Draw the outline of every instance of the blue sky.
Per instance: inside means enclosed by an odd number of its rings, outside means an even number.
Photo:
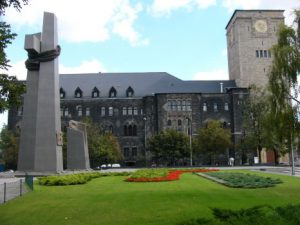
[[[43,11],[53,12],[57,15],[59,40],[62,50],[60,58],[60,73],[130,72],[167,72],[183,80],[204,79],[210,80],[215,79],[228,79],[225,27],[235,9],[285,9],[286,23],[291,24],[292,19],[291,14],[292,10],[300,6],[299,0],[163,0],[87,0],[83,2],[78,0],[29,0],[29,5],[23,7],[21,13],[9,8],[4,19],[12,25],[12,29],[19,35],[7,51],[12,67],[8,73],[15,75],[20,79],[26,79],[26,71],[24,65],[27,53],[23,50],[25,34],[41,32]],[[0,124],[6,121],[6,115],[1,115]]]

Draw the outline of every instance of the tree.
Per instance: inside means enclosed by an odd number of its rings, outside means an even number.
[[[188,136],[182,133],[178,132],[174,130],[168,130],[160,132],[160,133],[153,136],[149,139],[148,140],[148,147],[153,156],[153,158],[156,162],[158,164],[170,165],[174,166],[179,164],[183,164],[184,157],[187,157],[189,152],[189,141]]]
[[[4,73],[0,73],[0,112],[4,112],[3,111],[21,103],[21,96],[25,91],[25,86],[22,82],[17,82],[17,78],[14,76],[9,76]],[[0,69],[8,71],[9,66],[9,61],[5,52],[5,50],[9,44],[11,44],[13,39],[16,37],[16,34],[11,32],[10,25],[2,21],[0,23]],[[15,0],[2,0],[0,3],[0,16],[3,16],[7,7],[13,6],[16,10],[20,11],[22,4],[27,4],[29,0],[21,0],[23,1]]]
[[[266,135],[264,123],[268,110],[268,106],[267,95],[264,89],[256,87],[254,85],[250,87],[249,95],[243,106],[243,131],[244,129],[242,140],[241,138],[241,143],[239,147],[242,151],[242,159],[249,153],[256,155],[257,150],[260,164],[261,162],[261,152],[263,148],[266,144]]]
[[[225,129],[222,127],[222,123],[219,121],[214,120],[210,120],[207,124],[207,126],[202,128],[198,129],[197,135],[194,140],[194,148],[193,148],[196,152],[197,153],[207,154],[210,156],[211,164],[215,164],[215,158],[217,154],[225,153],[225,150],[232,146],[231,138],[231,134],[229,130]]]
[[[298,123],[298,116],[297,109],[299,105],[297,98],[299,92],[298,87],[297,77],[300,71],[300,11],[295,11],[296,18],[294,22],[295,28],[287,26],[283,24],[279,27],[278,36],[278,44],[272,47],[273,56],[273,62],[269,78],[269,83],[270,99],[269,97],[270,107],[269,120],[272,124],[272,133],[271,137],[276,140],[276,144],[281,149],[286,149],[290,152],[292,152],[292,146],[295,144],[296,138],[299,134]]]
[[[5,167],[9,169],[17,169],[18,152],[19,148],[19,134],[18,132],[16,133],[10,130],[5,126],[4,126],[0,134],[0,147],[2,151],[2,155],[4,163],[5,163]]]
[[[87,124],[87,137],[88,141],[89,155],[92,168],[93,167],[95,167],[105,163],[114,163],[119,162],[123,158],[117,138],[112,134],[110,133],[105,133],[103,132],[98,124],[91,122],[93,121],[89,118],[84,118],[83,122]]]

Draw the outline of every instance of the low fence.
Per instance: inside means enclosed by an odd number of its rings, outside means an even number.
[[[33,177],[31,176],[26,176],[26,178],[17,179],[16,181],[10,182],[5,182],[1,184],[0,185],[0,204],[2,204],[17,197],[21,196],[27,193],[28,192],[33,190]]]

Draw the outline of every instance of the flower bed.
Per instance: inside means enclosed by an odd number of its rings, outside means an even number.
[[[125,180],[125,181],[132,182],[155,182],[170,181],[179,180],[180,176],[182,173],[193,172],[198,172],[196,173],[205,172],[209,172],[220,171],[217,169],[189,169],[185,170],[169,170],[167,175],[162,177],[138,177],[133,174],[133,175]]]
[[[264,177],[252,174],[248,174],[235,172],[218,172],[216,173],[212,173],[204,174],[208,177],[206,178],[213,179],[210,177],[216,178],[218,178],[213,180],[217,182],[218,182],[230,187],[237,188],[261,188],[272,187],[276,185],[276,184],[280,184],[283,182],[279,179],[276,179],[268,177]]]

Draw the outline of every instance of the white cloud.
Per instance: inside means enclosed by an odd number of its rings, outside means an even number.
[[[91,0],[85,0],[84,2],[77,0],[31,0],[28,6],[24,6],[20,13],[13,9],[8,9],[6,13],[6,18],[8,22],[20,27],[26,26],[40,29],[42,22],[42,17],[43,11],[54,12],[58,18],[58,26],[60,37],[65,40],[73,42],[101,42],[109,39],[112,34],[116,34],[128,41],[133,45],[142,45],[148,42],[134,29],[134,24],[137,19],[139,14],[142,10],[141,4],[131,4],[129,0],[111,0],[107,1]]]
[[[214,5],[216,5],[216,0],[154,0],[153,4],[151,5],[150,10],[154,15],[158,16],[165,15],[169,15],[172,11],[177,10],[181,8],[184,8],[190,10],[196,6],[197,7],[201,9],[204,9]]]
[[[228,80],[229,78],[227,70],[221,69],[216,69],[218,70],[207,71],[197,72],[193,77],[194,80]]]
[[[106,72],[106,70],[103,65],[102,63],[95,59],[93,59],[89,61],[82,61],[78,66],[74,67],[69,67],[62,65],[59,66],[59,73],[62,74],[66,74],[71,73],[69,74],[76,73],[91,73]]]

